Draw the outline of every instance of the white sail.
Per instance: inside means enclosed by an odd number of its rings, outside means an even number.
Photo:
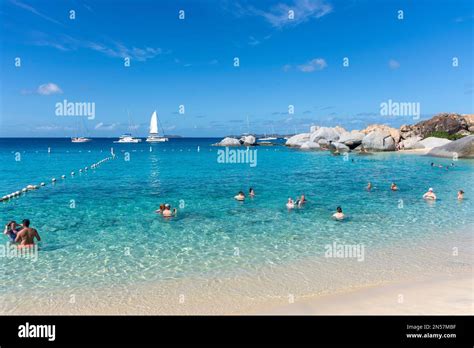
[[[156,111],[154,111],[151,117],[150,126],[150,134],[158,134],[158,122],[157,115]]]

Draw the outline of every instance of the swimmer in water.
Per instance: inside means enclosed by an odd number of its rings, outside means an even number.
[[[398,188],[396,184],[394,183],[392,183],[391,186],[391,190],[394,191],[398,191]]]
[[[22,223],[23,229],[20,230],[17,235],[15,241],[20,243],[19,248],[33,247],[34,245],[34,241],[35,237],[38,241],[42,241],[36,229],[32,228],[29,227],[30,223],[29,219],[25,219]]]
[[[165,204],[165,208],[162,213],[163,217],[167,218],[174,217],[177,215],[177,210],[175,207],[171,212],[171,209],[170,204]]]
[[[296,203],[299,208],[303,206],[302,205],[306,203],[305,195],[303,193],[300,198],[300,199],[297,200]]]
[[[156,213],[161,214],[162,214],[165,209],[165,204],[160,204],[160,205],[159,209],[155,211]]]
[[[11,221],[5,225],[4,234],[8,236],[11,242],[15,242],[15,241],[17,234],[21,228],[19,228],[20,226],[15,222],[17,221]]]
[[[464,192],[463,190],[459,190],[457,194],[457,199],[459,200],[463,200],[464,196]]]
[[[339,205],[336,209],[336,213],[333,214],[333,218],[337,219],[338,220],[343,220],[345,217],[344,212],[343,214],[342,209]]]
[[[371,182],[368,182],[366,189],[369,191],[372,189],[372,185]]]
[[[433,188],[429,188],[428,192],[426,192],[423,196],[424,199],[431,200],[436,200],[437,198],[433,190]]]
[[[234,197],[235,199],[239,201],[244,201],[245,199],[245,194],[241,191],[235,196]]]
[[[295,206],[295,204],[291,197],[289,198],[288,199],[288,203],[287,201],[286,207],[289,209],[293,209]]]
[[[249,195],[250,197],[254,197],[255,196],[255,192],[253,188],[250,188],[249,191]]]

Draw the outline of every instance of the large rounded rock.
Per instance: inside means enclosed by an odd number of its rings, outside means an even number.
[[[395,141],[391,135],[389,131],[378,130],[374,130],[365,136],[362,141],[362,145],[366,150],[373,151],[394,151],[396,147]]]
[[[427,138],[422,140],[415,144],[413,148],[418,149],[428,149],[437,147],[445,145],[451,142],[450,140],[443,138],[429,137]]]
[[[474,158],[474,135],[470,135],[449,143],[442,146],[431,149],[428,154],[430,156],[442,157],[457,158]]]
[[[310,140],[310,133],[302,133],[293,136],[288,139],[285,144],[286,146],[295,147],[299,147],[304,143]]]
[[[321,139],[325,139],[328,141],[336,141],[340,138],[340,133],[334,128],[325,127],[321,127],[313,133],[312,134],[311,132],[310,141],[315,142],[319,142],[317,141]]]
[[[361,132],[367,135],[374,131],[384,132],[388,132],[390,136],[394,139],[395,143],[397,143],[400,141],[401,135],[400,131],[398,129],[390,127],[390,126],[378,124],[373,124],[361,131]]]
[[[339,139],[338,142],[343,144],[347,146],[351,149],[353,149],[360,145],[362,142],[362,140],[365,136],[365,134],[359,131],[352,131],[350,132],[345,132],[341,134]]]
[[[334,153],[345,153],[350,151],[350,148],[347,146],[339,142],[334,142],[329,144],[329,150]]]
[[[403,149],[414,149],[419,141],[420,141],[423,139],[419,136],[413,136],[406,139],[401,140],[400,143],[400,148]]]
[[[240,146],[241,144],[239,140],[235,138],[227,137],[225,138],[218,143],[214,145],[218,146]]]
[[[320,148],[319,144],[313,142],[308,141],[306,142],[305,142],[301,145],[300,149],[305,150],[315,150],[320,149]]]
[[[245,135],[247,136],[242,136],[239,142],[245,146],[252,146],[256,144],[256,138],[252,135]]]

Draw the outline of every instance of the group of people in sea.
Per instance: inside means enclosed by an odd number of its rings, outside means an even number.
[[[453,167],[456,165],[453,163],[452,162],[450,166],[444,166],[440,164],[436,164],[433,162],[431,162],[431,167],[444,168],[447,170],[449,170],[449,167]]]
[[[35,238],[37,241],[41,241],[41,238],[37,230],[31,227],[30,226],[30,220],[24,219],[21,225],[12,220],[5,225],[4,234],[9,238],[10,242],[14,243],[18,243],[18,248],[27,248],[35,246]]]
[[[437,198],[436,194],[434,192],[433,188],[429,188],[427,192],[422,195],[423,199],[428,200],[436,200]],[[464,198],[464,191],[460,189],[457,193],[457,199],[459,200],[463,200]],[[394,183],[392,182],[390,189],[393,191],[398,191],[398,186]],[[368,182],[366,189],[370,192],[373,187],[372,182]]]
[[[296,207],[301,208],[307,201],[303,193],[299,199],[294,200],[290,197],[286,203],[286,207],[290,210],[296,208]],[[421,197],[426,200],[436,200],[437,198],[433,188],[429,188],[427,192]],[[344,220],[345,216],[342,210],[341,206],[338,206],[335,213],[331,216],[338,220]],[[246,197],[243,191],[239,191],[238,194],[234,198],[235,200],[240,201],[244,201]],[[460,189],[457,193],[457,200],[464,200],[464,191]],[[390,186],[390,191],[398,191],[399,189],[396,183],[392,182]],[[249,188],[249,197],[255,197],[255,192],[253,188]],[[372,183],[368,182],[366,188],[369,192],[373,187]]]

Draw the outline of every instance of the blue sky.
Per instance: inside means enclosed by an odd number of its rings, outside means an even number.
[[[473,0],[343,1],[330,0],[232,1],[110,1],[61,1],[1,0],[1,103],[0,136],[72,136],[85,126],[88,136],[117,136],[128,129],[130,112],[134,135],[147,135],[150,115],[156,109],[166,133],[187,136],[220,136],[245,132],[304,132],[313,124],[334,126],[338,124],[350,129],[362,128],[371,123],[403,124],[414,122],[410,116],[380,116],[380,103],[389,100],[420,103],[422,119],[439,112],[473,113]],[[95,119],[55,116],[55,104],[64,100],[95,103]],[[185,20],[178,19],[179,10],[185,10]],[[349,57],[349,67],[343,67],[343,57]],[[452,67],[453,56],[458,58],[459,67]],[[295,114],[288,114],[288,105],[294,105]],[[130,57],[130,67],[123,66],[125,57]],[[178,113],[179,105],[185,105],[185,114]],[[21,58],[21,67],[14,66],[16,57]],[[234,57],[239,57],[240,67],[234,67]],[[288,19],[288,10],[294,10],[294,19]],[[399,9],[403,11],[403,20],[397,18]],[[75,19],[70,19],[70,10],[75,10]]]

